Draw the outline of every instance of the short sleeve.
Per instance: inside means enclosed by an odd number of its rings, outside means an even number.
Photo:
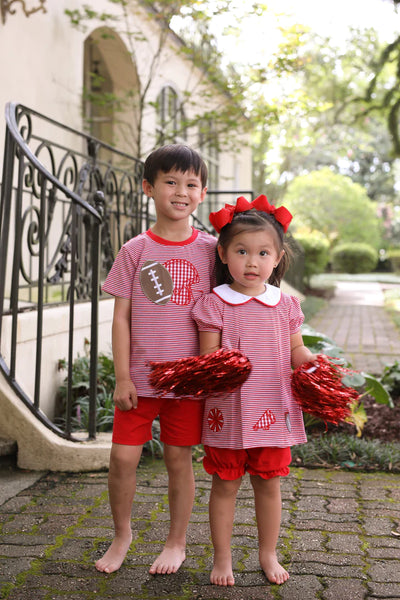
[[[132,285],[136,269],[132,256],[125,246],[122,246],[118,253],[102,287],[103,290],[111,295],[129,299],[131,296]]]
[[[300,300],[295,296],[290,296],[289,321],[290,335],[297,333],[300,329],[300,328],[304,321],[304,315],[301,309],[300,304]]]
[[[213,294],[206,294],[201,297],[195,304],[192,310],[192,317],[196,323],[199,331],[218,331],[222,330],[223,323],[221,305],[220,300]]]

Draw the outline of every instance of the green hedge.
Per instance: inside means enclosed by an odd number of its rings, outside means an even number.
[[[387,250],[386,255],[387,259],[391,262],[390,263],[392,270],[397,272],[400,271],[400,248],[393,248]]]
[[[304,279],[307,286],[309,286],[311,277],[318,274],[322,273],[329,261],[329,241],[324,235],[316,231],[308,233],[296,233],[294,236],[295,240],[303,247],[305,261],[304,268]]]
[[[365,243],[342,243],[335,247],[332,252],[332,267],[335,272],[349,273],[353,274],[358,273],[367,273],[371,272],[376,268],[378,261],[378,253],[373,247]]]

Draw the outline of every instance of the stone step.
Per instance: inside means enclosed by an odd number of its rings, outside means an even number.
[[[15,456],[17,453],[17,442],[14,440],[9,439],[1,437],[0,438],[0,457],[4,457]]]

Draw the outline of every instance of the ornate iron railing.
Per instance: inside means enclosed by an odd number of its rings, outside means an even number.
[[[20,104],[10,103],[6,106],[6,129],[0,202],[0,369],[17,395],[45,425],[61,436],[74,441],[96,438],[96,414],[99,300],[101,296],[101,282],[111,266],[117,251],[125,241],[150,227],[154,219],[148,199],[141,191],[143,162],[88,135],[72,129]],[[67,307],[62,313],[65,320],[68,340],[65,354],[67,367],[65,405],[61,424],[43,409],[42,392],[44,385],[52,375],[47,371],[43,331],[52,307]],[[90,307],[89,361],[90,365],[89,412],[87,431],[77,434],[73,427],[73,365],[76,352],[76,309],[85,304]],[[19,337],[27,322],[27,312],[30,324],[35,323],[36,333],[33,356],[22,358]],[[224,201],[232,201],[239,195],[248,194],[252,199],[252,191],[209,191],[206,214]],[[31,386],[22,384],[21,372],[33,369]],[[200,229],[212,230],[193,216],[193,223]]]
[[[0,210],[0,339],[1,345],[0,368],[17,394],[42,422],[67,439],[77,439],[72,433],[72,367],[74,355],[74,313],[78,303],[91,301],[90,343],[90,371],[91,375],[88,437],[94,439],[96,428],[97,334],[98,312],[101,275],[109,270],[115,253],[124,241],[148,227],[152,221],[147,198],[141,193],[142,162],[98,140],[59,123],[21,105],[9,103],[6,108],[6,128]],[[56,426],[40,408],[41,386],[44,374],[43,363],[43,323],[48,305],[68,304],[68,385],[64,427]],[[17,340],[21,316],[27,311],[34,311],[36,320],[36,348],[32,363],[23,367],[35,370],[33,399],[19,384],[17,370],[19,348]],[[5,319],[8,319],[7,336],[5,340]]]

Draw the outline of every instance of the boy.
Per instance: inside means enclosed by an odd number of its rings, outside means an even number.
[[[174,144],[159,148],[149,155],[144,164],[143,192],[155,202],[156,222],[148,231],[133,238],[121,248],[103,286],[103,290],[115,296],[112,339],[116,386],[114,394],[115,412],[109,474],[109,496],[115,531],[114,540],[105,554],[95,565],[99,571],[111,573],[121,566],[132,540],[131,511],[136,485],[136,471],[144,443],[152,438],[152,421],[160,416],[161,440],[164,444],[164,457],[169,479],[168,490],[170,514],[170,529],[164,548],[149,570],[151,574],[174,574],[185,559],[186,532],[192,509],[195,488],[192,464],[191,446],[200,443],[203,405],[197,400],[179,401],[168,395],[158,399],[148,382],[149,369],[148,361],[174,360],[199,354],[197,330],[191,315],[192,304],[203,294],[210,292],[213,277],[216,240],[212,235],[193,229],[189,223],[191,215],[206,195],[207,167],[197,152],[184,145]]]

